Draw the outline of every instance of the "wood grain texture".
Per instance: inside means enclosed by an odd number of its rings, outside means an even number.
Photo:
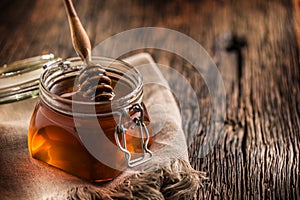
[[[150,52],[158,63],[169,66],[186,76],[197,95],[201,113],[199,124],[195,116],[195,106],[186,93],[173,77],[166,74],[172,89],[180,94],[177,99],[188,99],[181,107],[183,118],[183,127],[189,141],[189,153],[192,166],[197,169],[208,172],[209,180],[204,187],[199,189],[198,199],[300,199],[300,94],[299,49],[297,45],[299,30],[299,0],[249,1],[227,0],[177,1],[118,1],[114,0],[108,1],[76,0],[74,4],[81,19],[94,46],[111,35],[133,28],[148,26],[164,27],[179,31],[198,41],[208,52],[216,63],[222,75],[226,90],[227,100],[226,118],[223,130],[217,144],[207,149],[202,148],[208,136],[218,135],[209,124],[211,114],[210,103],[210,95],[203,79],[192,65],[182,58],[169,52],[151,49],[141,50]],[[34,1],[30,0],[16,1],[0,1],[1,10],[0,17],[0,64],[43,53],[51,52],[64,58],[75,55],[69,35],[67,20],[62,1]]]
[[[299,48],[300,45],[300,1],[298,0],[293,0],[294,16],[294,21],[295,31],[297,38],[297,42]]]

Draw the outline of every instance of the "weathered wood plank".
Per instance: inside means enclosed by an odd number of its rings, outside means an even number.
[[[253,2],[230,2],[233,4],[218,5],[209,11],[215,15],[211,22],[215,32],[213,38],[218,38],[219,33],[226,43],[226,30],[229,26],[229,38],[236,42],[236,38],[244,38],[248,44],[239,50],[229,51],[223,48],[217,48],[216,55],[227,91],[228,110],[224,140],[220,141],[223,145],[216,147],[214,152],[203,159],[202,169],[208,168],[211,173],[212,184],[218,192],[211,192],[212,188],[207,187],[207,194],[212,198],[211,194],[221,197],[254,199],[269,198],[290,198],[295,199],[299,198],[299,156],[294,156],[299,154],[299,141],[295,137],[299,138],[299,109],[298,105],[300,97],[294,92],[299,90],[299,73],[298,52],[295,35],[293,32],[292,9],[290,2],[273,2],[265,3]],[[219,19],[226,16],[226,20],[220,23]],[[220,173],[215,167],[225,169]],[[234,86],[230,87],[232,81]],[[215,163],[212,168],[211,163]]]
[[[300,46],[300,1],[298,0],[293,0],[293,5],[294,11],[293,9],[294,17],[293,19],[294,21],[295,32],[297,37],[297,43],[299,48]]]

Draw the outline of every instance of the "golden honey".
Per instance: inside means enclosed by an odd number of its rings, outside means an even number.
[[[140,141],[147,141],[146,145],[150,147],[151,139],[144,131],[141,138],[140,130],[134,120],[143,117],[142,121],[145,125],[149,125],[149,118],[145,107],[142,102],[142,84],[139,73],[135,74],[131,67],[124,63],[99,58],[103,65],[109,65],[108,72],[110,77],[113,81],[115,96],[114,101],[98,102],[89,102],[80,96],[76,97],[75,89],[76,83],[76,77],[80,69],[76,60],[71,60],[71,64],[65,65],[54,63],[55,67],[48,67],[41,77],[40,92],[40,99],[32,115],[28,136],[28,142],[29,150],[33,158],[37,159],[71,174],[88,180],[98,182],[111,180],[128,167],[125,154],[116,144],[117,139],[121,144],[127,143],[123,147],[131,153],[133,159],[139,156],[144,150],[144,144]],[[134,104],[140,105],[143,110],[143,115],[138,111],[131,109]],[[115,134],[120,122],[125,138],[120,134]],[[122,114],[122,121],[119,120]],[[86,139],[90,143],[85,143]],[[114,70],[109,71],[110,67]]]

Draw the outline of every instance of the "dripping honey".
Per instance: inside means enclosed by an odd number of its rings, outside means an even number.
[[[90,134],[101,125],[105,135],[112,144],[116,144],[114,136],[116,124],[116,119],[111,116],[99,117],[96,124],[89,117],[81,116],[73,116],[55,110],[50,107],[41,99],[36,106],[32,116],[29,132],[28,142],[31,155],[35,158],[67,172],[82,178],[93,181],[98,182],[110,180],[117,176],[126,166],[123,152],[114,148],[102,141],[97,141],[114,162],[118,169],[109,166],[94,158],[82,143],[77,132],[78,124],[75,125],[74,118],[82,124],[82,127],[78,127],[86,134]],[[131,153],[139,153],[143,150],[140,141],[139,134],[136,129],[131,129],[132,124],[129,119],[126,127],[130,133],[126,136],[127,148]],[[74,92],[74,77],[69,77],[56,83],[49,89],[51,93],[61,96]],[[116,98],[122,97],[132,90],[125,84],[120,86],[115,90]],[[143,123],[149,124],[149,119],[146,111]],[[119,80],[113,79],[113,83]],[[149,145],[152,143],[150,139]]]

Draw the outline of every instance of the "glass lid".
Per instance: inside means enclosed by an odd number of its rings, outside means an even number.
[[[17,101],[38,96],[39,90],[39,81],[40,75],[43,69],[43,65],[48,62],[56,59],[53,54],[48,54],[29,58],[0,66],[0,104],[3,104]]]

